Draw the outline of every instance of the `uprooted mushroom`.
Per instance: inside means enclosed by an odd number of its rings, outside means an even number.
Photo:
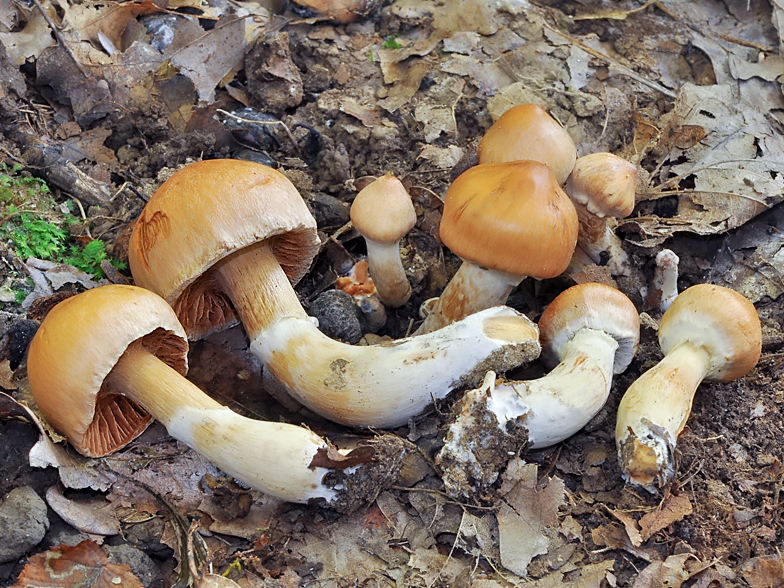
[[[509,458],[526,446],[537,449],[551,446],[573,435],[587,424],[605,404],[611,389],[613,374],[623,373],[633,358],[639,341],[639,316],[632,302],[617,289],[598,283],[585,283],[566,289],[546,308],[539,322],[542,345],[542,362],[553,369],[546,375],[533,380],[496,383],[495,374],[489,373],[481,387],[467,392],[453,410],[457,416],[450,425],[445,444],[436,458],[448,492],[455,496],[485,493]]]
[[[172,435],[245,484],[286,501],[323,504],[348,512],[374,498],[384,484],[393,482],[405,451],[390,435],[379,441],[344,453],[308,429],[289,424],[255,420],[241,416],[211,398],[185,378],[188,346],[185,333],[170,306],[153,292],[133,286],[102,286],[67,299],[50,310],[30,345],[28,363],[29,380],[35,399],[47,421],[83,455],[98,458],[119,450],[144,431],[154,418],[160,421]]]
[[[488,309],[429,336],[405,338],[387,345],[353,346],[340,343],[322,334],[301,305],[292,285],[306,272],[319,246],[315,222],[299,194],[284,174],[264,166],[236,160],[210,160],[185,166],[164,183],[148,202],[132,234],[129,252],[130,265],[137,284],[155,291],[172,304],[190,337],[197,338],[242,320],[255,354],[289,393],[301,403],[331,420],[354,426],[395,427],[406,423],[435,399],[443,398],[454,388],[478,383],[488,369],[505,370],[537,357],[540,351],[536,326],[521,314],[505,306]]]
[[[760,320],[752,303],[738,292],[721,286],[701,284],[690,287],[677,296],[662,317],[658,333],[659,341],[664,357],[659,363],[639,377],[627,390],[619,405],[615,433],[620,467],[626,481],[654,493],[671,481],[675,474],[675,449],[678,436],[684,428],[690,414],[694,396],[701,381],[726,382],[742,377],[754,368],[760,358],[762,338]]]

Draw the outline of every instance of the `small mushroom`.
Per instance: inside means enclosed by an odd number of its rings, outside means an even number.
[[[481,140],[478,149],[478,164],[486,164],[525,160],[537,161],[550,167],[559,185],[563,185],[575,165],[576,155],[576,148],[568,132],[542,108],[533,104],[522,104],[510,108],[493,123]]]
[[[401,261],[399,246],[400,241],[416,223],[417,218],[411,198],[400,180],[390,173],[375,180],[359,192],[352,203],[350,213],[353,224],[366,241],[369,271],[375,285],[379,298],[387,305],[394,308],[402,306],[409,300],[411,288]]]
[[[446,396],[452,389],[479,381],[489,367],[503,371],[539,356],[538,330],[526,317],[507,307],[495,307],[431,336],[403,339],[388,345],[356,346],[339,343],[322,334],[301,306],[292,284],[306,272],[319,245],[315,223],[298,192],[283,174],[264,166],[233,160],[209,160],[184,167],[167,180],[149,200],[136,225],[130,241],[129,260],[136,283],[157,292],[173,306],[190,337],[199,337],[236,322],[239,315],[250,339],[252,349],[269,371],[294,398],[321,416],[352,426],[395,427],[406,423],[434,400]]]
[[[310,430],[289,424],[253,420],[239,415],[218,403],[185,378],[188,346],[186,336],[171,307],[154,293],[134,286],[114,285],[92,289],[61,302],[48,313],[30,345],[28,361],[29,382],[37,403],[48,422],[85,456],[100,457],[120,449],[145,430],[153,419],[161,421],[172,435],[245,484],[286,501],[305,503],[313,501],[348,511],[359,505],[347,497],[351,476],[367,485],[361,474],[375,459],[375,450],[368,445],[345,455]]]
[[[478,165],[461,174],[451,185],[446,194],[440,228],[441,241],[464,261],[416,333],[421,334],[433,331],[480,310],[505,303],[512,290],[526,277],[540,279],[556,277],[565,270],[572,256],[577,239],[578,223],[574,206],[546,165],[533,161],[519,161],[507,163]]]
[[[659,342],[665,358],[641,376],[627,390],[619,405],[615,434],[620,467],[627,482],[644,488],[652,493],[669,482],[675,475],[674,455],[677,439],[688,419],[696,389],[702,381],[725,382],[740,378],[754,368],[761,354],[761,325],[753,304],[746,298],[733,290],[715,285],[702,284],[688,288],[677,297],[662,317],[658,334]]]
[[[654,305],[659,307],[662,312],[666,311],[678,295],[678,285],[677,287],[679,258],[671,249],[664,249],[655,256],[655,268],[651,291],[651,302],[658,300]]]
[[[578,158],[574,167],[566,182],[566,191],[574,202],[579,220],[578,246],[597,264],[607,265],[613,275],[628,275],[630,271],[629,259],[613,229],[614,225],[611,220],[628,216],[634,210],[637,173],[636,167],[625,159],[610,153],[594,153]]]
[[[624,372],[636,353],[639,340],[639,316],[632,302],[620,291],[600,283],[584,283],[572,287],[561,293],[545,310],[539,322],[543,364],[553,369],[546,375],[533,380],[496,383],[494,376],[486,380],[481,388],[467,392],[456,410],[460,414],[450,427],[446,442],[436,461],[445,471],[444,463],[450,464],[445,481],[448,485],[465,488],[465,472],[474,469],[471,478],[493,480],[492,476],[482,471],[484,462],[494,462],[485,455],[478,459],[477,449],[486,445],[485,452],[501,448],[500,460],[509,452],[508,439],[515,437],[520,429],[524,430],[528,447],[537,449],[553,445],[570,437],[586,425],[606,403],[610,393],[613,375]],[[473,423],[484,421],[488,423],[479,431]],[[513,453],[520,450],[520,446],[510,448]],[[455,494],[467,494],[463,488]]]

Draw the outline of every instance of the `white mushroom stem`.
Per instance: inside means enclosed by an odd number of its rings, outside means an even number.
[[[562,348],[562,360],[551,372],[541,378],[525,381],[512,381],[496,385],[492,388],[487,404],[488,409],[495,414],[501,428],[505,431],[507,422],[521,419],[528,432],[529,447],[538,449],[559,443],[582,429],[604,405],[608,399],[612,383],[614,356],[619,343],[611,336],[601,331],[584,328],[577,332]]]
[[[319,331],[311,318],[306,315],[284,273],[266,245],[262,244],[238,252],[222,261],[215,275],[242,318],[253,351],[288,392],[304,405],[331,420],[353,426],[393,427],[405,424],[434,400],[444,398],[453,388],[476,384],[488,369],[504,370],[536,358],[540,351],[537,327],[521,314],[504,306],[489,309],[430,336],[402,339],[389,345],[367,346],[351,346],[332,340]]]
[[[579,229],[577,242],[579,247],[596,263],[602,265],[607,265],[613,275],[629,275],[631,267],[628,255],[622,247],[622,240],[615,234],[614,230],[617,220],[612,217],[598,216],[592,212],[584,205],[574,200],[579,222]],[[606,259],[601,255],[605,251]]]
[[[657,484],[660,488],[674,476],[674,451],[678,435],[683,429],[689,416],[696,389],[711,369],[710,353],[703,347],[686,342],[669,351],[661,362],[646,372],[629,387],[622,399],[619,406],[615,433],[621,468],[625,479],[652,492],[656,492]]]
[[[457,272],[449,282],[435,305],[415,333],[415,335],[421,335],[435,331],[484,309],[505,304],[511,291],[520,284],[524,277],[482,267],[474,263],[464,260]]]
[[[664,249],[657,254],[655,259],[656,267],[654,272],[653,285],[654,289],[660,293],[660,300],[659,305],[662,312],[666,311],[678,295],[677,278],[678,280],[678,268],[679,258],[674,252],[668,249]]]
[[[382,243],[365,237],[367,248],[367,256],[370,275],[373,279],[379,297],[387,305],[394,308],[402,306],[410,299],[411,287],[404,270],[400,256],[399,241],[392,243]]]
[[[129,347],[114,366],[106,381],[112,389],[127,396],[165,425],[170,434],[207,458],[220,468],[247,485],[286,501],[304,503],[316,498],[332,502],[338,493],[322,484],[322,479],[329,470],[311,465],[318,452],[328,450],[327,444],[319,436],[304,428],[288,424],[259,421],[243,417],[218,403],[173,369],[143,348],[138,340]]]

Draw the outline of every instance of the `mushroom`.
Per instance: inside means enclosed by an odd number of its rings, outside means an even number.
[[[578,246],[597,264],[607,265],[613,275],[628,275],[630,271],[629,259],[613,229],[610,219],[623,218],[631,214],[635,205],[635,193],[637,177],[637,169],[633,164],[622,158],[610,153],[594,153],[578,158],[574,167],[566,182],[566,191],[574,202],[579,220]]]
[[[496,307],[432,336],[403,339],[388,345],[355,347],[335,341],[322,334],[300,304],[292,284],[305,273],[318,247],[315,222],[295,188],[283,174],[265,166],[234,160],[210,160],[184,167],[167,180],[149,200],[130,238],[129,261],[136,283],[157,292],[173,306],[190,337],[199,337],[235,322],[237,312],[251,341],[251,349],[283,387],[301,403],[329,419],[353,426],[395,427],[406,423],[435,399],[442,398],[454,388],[479,381],[487,369],[505,370],[539,355],[537,327],[520,313],[505,307]]]
[[[366,241],[369,271],[375,285],[378,296],[387,305],[394,308],[404,305],[410,297],[411,289],[400,258],[399,243],[402,238],[416,223],[417,218],[411,198],[400,180],[391,174],[387,174],[369,184],[356,195],[350,210],[350,215],[354,226]]]
[[[559,185],[563,185],[575,165],[576,157],[576,149],[573,141],[567,131],[542,108],[534,104],[521,104],[508,109],[491,126],[481,140],[478,149],[478,164],[486,164],[525,160],[537,161],[550,167]]]
[[[120,449],[140,434],[155,418],[165,425],[169,433],[242,482],[282,500],[301,503],[318,502],[346,511],[356,507],[358,498],[349,494],[357,487],[367,497],[373,496],[362,487],[369,484],[362,472],[373,466],[375,450],[367,445],[345,455],[310,430],[289,424],[248,419],[219,404],[186,379],[188,346],[185,333],[170,305],[152,292],[135,286],[112,285],[91,289],[57,304],[47,315],[30,345],[28,361],[29,382],[37,403],[48,422],[81,453],[89,457],[101,457]],[[395,462],[401,461],[403,452],[399,450]]]
[[[496,164],[480,164],[461,174],[451,185],[446,194],[440,228],[440,240],[464,261],[416,333],[421,334],[433,331],[480,310],[505,303],[512,290],[527,276],[539,279],[556,277],[565,270],[572,256],[577,239],[578,223],[574,206],[546,165],[533,161],[520,161]]]
[[[450,426],[445,445],[435,460],[442,469],[447,487],[455,488],[454,495],[465,495],[468,489],[482,492],[482,488],[472,487],[468,480],[485,480],[485,484],[494,481],[493,472],[484,465],[490,463],[496,472],[499,460],[505,462],[509,453],[519,451],[522,438],[530,448],[544,448],[563,441],[584,427],[606,403],[611,389],[613,375],[624,372],[636,353],[639,340],[639,316],[632,302],[620,291],[600,283],[584,283],[572,287],[563,292],[548,305],[539,321],[543,363],[552,369],[547,375],[533,380],[496,383],[494,375],[485,380],[481,388],[467,392],[455,410],[459,415]],[[487,457],[492,451],[496,453],[496,461]],[[509,440],[519,439],[511,447]],[[476,422],[486,423],[477,429]]]
[[[754,368],[761,354],[761,325],[754,306],[747,298],[733,290],[715,285],[702,284],[691,287],[680,293],[662,317],[657,337],[665,357],[659,363],[639,377],[627,390],[619,404],[615,434],[620,466],[626,481],[652,492],[668,483],[675,475],[674,455],[677,438],[687,422],[696,390],[702,381],[725,382],[740,378]]]
[[[663,249],[655,256],[655,268],[651,291],[649,298],[651,306],[658,306],[662,312],[666,311],[678,295],[678,289],[677,285],[679,257],[670,249]]]

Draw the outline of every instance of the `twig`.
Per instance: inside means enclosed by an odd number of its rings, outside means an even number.
[[[58,42],[72,59],[85,78],[91,78],[90,74],[86,71],[69,46],[56,25],[44,8],[40,2],[40,0],[33,0],[34,3],[43,16],[49,26],[53,32]]]
[[[592,48],[567,34],[556,29],[545,23],[543,26],[549,30],[559,35],[589,54],[594,57],[603,61],[611,66],[616,68],[623,74],[631,78],[640,83],[660,92],[665,95],[674,99],[677,99],[677,94],[659,84],[641,76],[629,68],[623,65],[604,54]]]

